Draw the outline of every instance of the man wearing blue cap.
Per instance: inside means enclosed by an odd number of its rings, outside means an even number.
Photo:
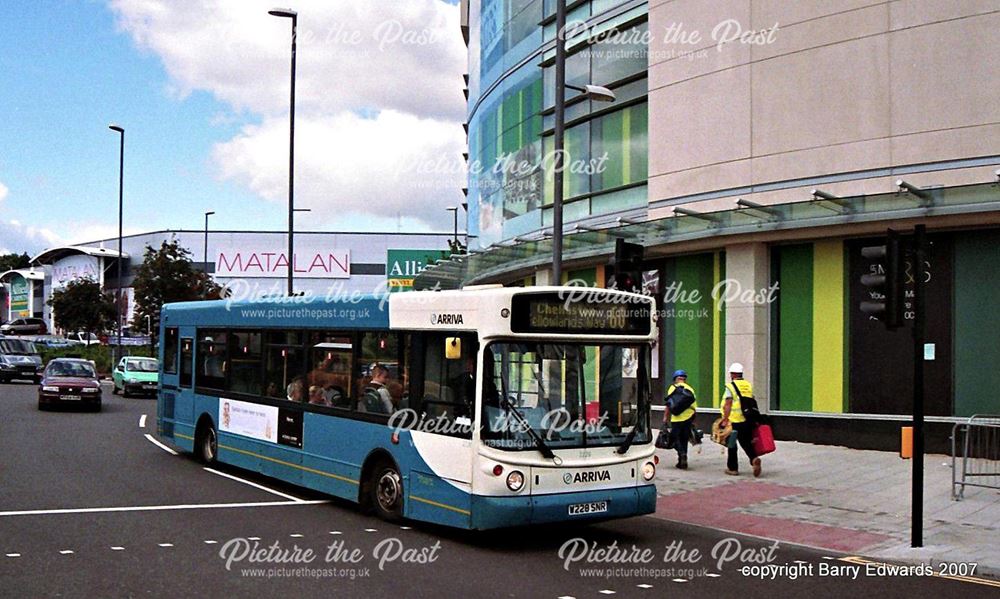
[[[667,420],[669,416],[671,441],[678,455],[677,469],[688,469],[687,454],[688,444],[691,436],[693,420],[696,412],[696,398],[694,390],[687,382],[687,374],[685,370],[676,370],[673,375],[673,384],[668,388],[666,398],[666,407],[664,417],[664,426],[667,426]]]

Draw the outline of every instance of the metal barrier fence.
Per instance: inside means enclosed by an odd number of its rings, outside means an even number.
[[[967,420],[954,425],[951,439],[952,443],[952,498],[957,501],[964,498],[965,487],[976,487],[1000,490],[1000,415],[974,415]]]

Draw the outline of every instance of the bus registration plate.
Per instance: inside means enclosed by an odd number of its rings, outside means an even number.
[[[568,506],[568,513],[570,516],[591,514],[607,512],[608,510],[608,501],[598,501],[596,502],[592,502],[577,504],[572,504]]]

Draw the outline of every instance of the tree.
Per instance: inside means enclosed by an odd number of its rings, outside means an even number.
[[[160,249],[154,249],[150,246],[146,247],[143,264],[138,267],[133,284],[135,303],[135,311],[134,322],[145,324],[146,317],[149,317],[154,343],[158,334],[160,311],[165,303],[219,298],[220,287],[204,272],[193,267],[189,251],[179,245],[176,239],[162,242]]]
[[[54,292],[48,303],[53,309],[56,327],[69,331],[80,331],[98,334],[113,325],[116,315],[114,300],[112,296],[103,292],[96,281],[86,277],[73,280],[64,287]]]
[[[18,254],[14,253],[7,254],[0,254],[0,273],[12,270],[27,268],[30,266],[30,258],[27,253]]]

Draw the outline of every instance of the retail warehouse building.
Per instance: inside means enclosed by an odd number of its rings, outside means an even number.
[[[743,362],[761,405],[769,406],[782,437],[868,447],[897,447],[899,426],[911,411],[913,350],[909,326],[891,333],[858,309],[866,294],[859,277],[883,266],[861,256],[862,246],[881,244],[889,227],[909,235],[917,223],[926,224],[932,245],[928,261],[928,338],[934,358],[926,363],[930,450],[945,451],[952,421],[975,413],[1000,413],[1000,348],[995,325],[1000,307],[1000,69],[1000,7],[995,3],[839,0],[828,2],[595,0],[569,2],[567,83],[604,85],[616,93],[614,103],[592,102],[567,89],[566,136],[567,164],[594,165],[565,174],[565,266],[569,278],[606,286],[616,237],[645,246],[645,284],[659,299],[662,317],[654,372],[659,393],[675,368],[687,369],[702,406],[718,406],[728,362]],[[553,147],[555,2],[548,0],[464,0],[462,30],[468,46],[468,139],[470,163],[490,165],[508,158],[541,164]],[[475,168],[468,184],[469,227],[474,253],[423,272],[417,285],[497,282],[518,285],[551,283],[552,176],[546,169],[498,171]],[[726,290],[722,302],[713,301],[713,290]]]
[[[151,232],[123,238],[121,277],[118,272],[118,238],[44,250],[32,258],[30,268],[0,273],[7,299],[4,320],[26,317],[43,317],[51,331],[55,330],[51,309],[47,303],[53,292],[75,279],[87,277],[100,283],[105,290],[113,292],[122,287],[125,320],[139,330],[145,330],[145,324],[132,322],[134,306],[132,285],[136,270],[142,263],[147,248],[159,249],[163,242],[175,241],[190,252],[194,268],[206,270],[219,285],[228,285],[235,297],[250,294],[285,294],[287,290],[287,234],[283,232],[249,231],[209,231],[207,249],[205,231],[180,230]],[[453,234],[419,233],[363,233],[295,232],[294,287],[297,292],[306,291],[318,296],[347,297],[354,293],[378,293],[383,290],[400,291],[410,289],[414,276],[427,265],[450,255],[447,245]]]

